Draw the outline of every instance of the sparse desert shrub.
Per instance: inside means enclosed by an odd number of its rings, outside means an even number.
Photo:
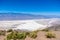
[[[37,33],[35,32],[31,32],[28,36],[32,38],[36,38],[37,37]]]
[[[8,34],[7,36],[7,40],[10,39],[12,39],[12,35]]]
[[[47,38],[55,38],[57,36],[55,34],[51,32],[47,32],[46,35]]]
[[[6,31],[8,32],[12,32],[14,30],[10,29],[8,30]]]
[[[38,33],[38,32],[42,30],[36,30],[32,32]]]
[[[16,40],[16,33],[15,32],[11,32],[11,33],[7,35],[7,39],[13,39],[14,40],[15,39]]]
[[[26,37],[26,33],[22,32],[23,33],[17,33],[17,38],[20,39],[25,39]]]
[[[6,31],[0,31],[0,35],[4,35],[5,37]]]
[[[29,35],[29,32],[26,32],[26,35]]]
[[[21,32],[16,33],[18,32],[13,32],[7,35],[7,39],[14,39],[12,40],[21,39],[25,39],[26,37],[26,33],[24,32],[19,33]]]
[[[42,31],[48,32],[50,30],[48,29],[43,29]]]

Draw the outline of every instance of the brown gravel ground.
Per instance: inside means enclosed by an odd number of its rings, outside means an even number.
[[[60,31],[51,31],[56,34],[56,38],[50,38],[52,39],[46,38],[45,34],[46,36],[46,32],[42,31],[39,31],[37,35],[38,35],[36,39],[33,39],[29,37],[28,37],[24,40],[60,40]]]

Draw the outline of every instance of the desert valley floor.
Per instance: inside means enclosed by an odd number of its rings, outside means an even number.
[[[24,31],[31,31],[40,30],[44,29],[48,27],[48,28],[52,29],[56,29],[55,28],[58,29],[60,29],[60,19],[56,18],[58,19],[55,18],[51,18],[53,19],[45,19],[33,20],[21,20],[9,21],[0,21],[0,30],[6,30],[10,29],[19,30],[17,29]],[[37,34],[37,38],[33,39],[27,36],[25,39],[26,40],[60,40],[60,31],[59,30],[57,31],[51,31],[56,34],[56,38],[46,38],[45,34],[46,36],[46,32],[44,31],[39,31]],[[4,40],[6,36],[4,36],[0,35],[0,40]],[[50,28],[50,27],[51,27],[52,28]],[[6,34],[7,34],[7,33],[6,32]],[[57,28],[56,28],[56,27],[57,27]]]

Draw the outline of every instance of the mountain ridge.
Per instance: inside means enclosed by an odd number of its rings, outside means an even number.
[[[48,16],[50,15],[36,15],[30,14],[18,13],[0,13],[0,20],[27,20],[32,19],[36,19],[49,18],[60,18],[60,16],[56,16],[52,15]]]

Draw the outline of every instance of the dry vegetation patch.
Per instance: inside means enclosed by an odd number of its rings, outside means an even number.
[[[52,32],[47,32],[46,35],[47,38],[56,38],[56,34]]]

